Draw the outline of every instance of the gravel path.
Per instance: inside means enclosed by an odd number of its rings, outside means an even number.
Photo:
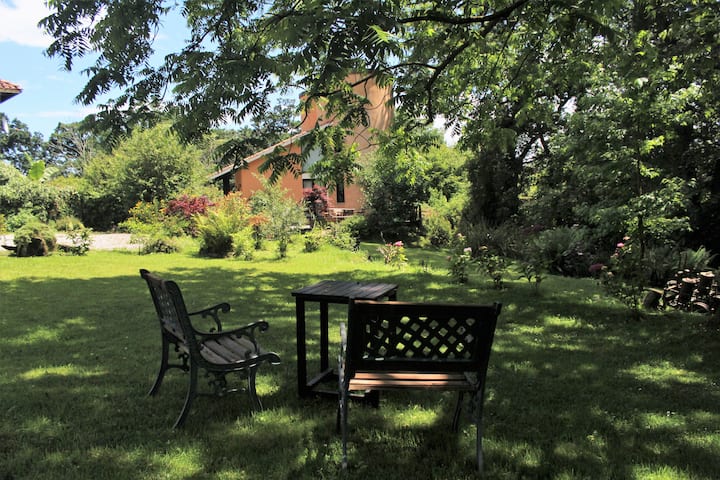
[[[139,248],[139,245],[130,243],[130,234],[110,233],[96,233],[91,235],[92,241],[90,248],[93,250],[111,250],[122,249],[135,250]],[[14,245],[12,234],[0,235],[0,245]],[[56,236],[58,243],[63,244],[69,244],[71,243],[65,234],[59,233]]]

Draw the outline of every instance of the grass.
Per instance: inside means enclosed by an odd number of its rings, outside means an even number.
[[[653,314],[632,322],[621,306],[608,300],[592,281],[549,276],[538,293],[524,280],[509,279],[503,291],[492,290],[489,281],[472,275],[469,285],[449,284],[442,252],[409,249],[410,265],[399,271],[383,265],[374,245],[363,245],[363,253],[350,253],[326,247],[311,254],[292,249],[287,260],[263,251],[254,262],[199,258],[191,254],[142,255],[126,252],[92,252],[84,257],[18,258],[0,255],[0,479],[295,479],[346,478],[351,479],[476,478],[473,468],[475,427],[463,421],[459,435],[449,431],[454,395],[422,392],[384,393],[379,411],[359,405],[350,406],[350,469],[340,471],[340,438],[335,432],[335,404],[327,399],[300,401],[296,393],[294,302],[290,290],[327,278],[398,282],[400,300],[504,302],[489,372],[485,416],[486,477],[494,479],[541,478],[720,479],[720,331],[704,317],[677,313]],[[228,324],[239,324],[262,317],[271,323],[262,343],[282,356],[282,366],[262,369],[257,385],[266,410],[252,415],[246,396],[198,399],[183,431],[170,428],[181,407],[186,386],[184,374],[170,371],[157,398],[147,397],[159,360],[159,333],[148,292],[137,271],[141,267],[179,281],[191,310],[227,299],[234,307]],[[317,362],[318,337],[310,335],[308,353]],[[341,306],[331,306],[331,318],[340,319],[346,314]]]

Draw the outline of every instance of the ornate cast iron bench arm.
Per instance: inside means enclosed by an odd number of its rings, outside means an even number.
[[[228,313],[231,308],[229,303],[225,302],[197,311],[188,313],[190,317],[199,315],[201,318],[205,318],[210,317],[214,320],[217,327],[217,331],[222,331],[222,324],[220,319],[219,312]]]
[[[502,305],[464,305],[397,302],[356,301],[350,301],[347,332],[341,323],[341,345],[339,359],[339,398],[338,421],[342,436],[343,469],[347,467],[347,432],[349,391],[356,390],[418,389],[423,390],[458,391],[458,399],[453,418],[452,430],[457,432],[463,398],[466,393],[472,394],[475,403],[474,414],[477,426],[476,455],[478,471],[483,470],[482,435],[482,412],[486,373],[497,320]]]
[[[276,353],[264,350],[256,338],[256,332],[265,332],[269,326],[266,321],[258,321],[245,326],[224,331],[219,316],[219,312],[227,313],[230,309],[229,303],[221,303],[206,309],[188,313],[180,290],[175,282],[163,279],[144,269],[140,271],[143,279],[147,282],[160,324],[162,343],[161,364],[156,380],[150,391],[150,395],[157,395],[166,372],[169,368],[179,368],[189,373],[189,384],[183,408],[173,427],[180,427],[184,424],[194,399],[200,395],[197,386],[198,370],[206,370],[213,395],[220,395],[242,390],[228,387],[226,377],[227,373],[236,373],[247,380],[247,386],[244,390],[248,392],[254,409],[259,410],[262,406],[256,392],[256,372],[263,363],[280,364],[280,358]],[[215,322],[218,331],[203,332],[197,329],[191,323],[190,316],[211,317]],[[170,364],[169,357],[171,344],[182,362],[178,364]]]

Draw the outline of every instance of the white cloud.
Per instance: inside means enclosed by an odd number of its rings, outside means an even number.
[[[0,42],[10,42],[25,46],[40,47],[46,48],[50,45],[52,38],[44,33],[37,25],[40,20],[50,14],[50,10],[46,6],[44,0],[0,0]]]

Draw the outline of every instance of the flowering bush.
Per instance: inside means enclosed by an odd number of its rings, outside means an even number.
[[[485,274],[493,280],[494,288],[499,289],[503,289],[503,277],[505,276],[507,269],[507,260],[502,256],[494,252],[486,246],[484,246],[479,249],[477,260],[481,270]]]
[[[468,266],[473,263],[472,252],[472,248],[468,247],[464,247],[461,249],[457,249],[448,257],[448,261],[450,264],[448,273],[455,283],[467,283],[469,277],[468,274]]]
[[[641,298],[648,279],[647,268],[647,263],[640,253],[640,248],[632,242],[631,238],[626,236],[622,242],[617,243],[615,251],[611,256],[607,265],[599,263],[591,265],[590,272],[599,276],[601,284],[606,291],[620,300],[637,314]]]
[[[384,263],[392,266],[396,268],[400,268],[407,264],[407,258],[404,251],[404,245],[402,241],[397,241],[393,243],[387,243],[378,249],[384,257]]]

